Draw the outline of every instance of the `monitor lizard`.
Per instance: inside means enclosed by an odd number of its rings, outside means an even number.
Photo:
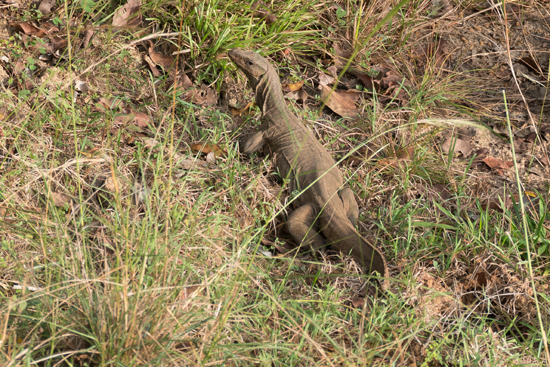
[[[243,71],[255,93],[255,100],[262,112],[262,123],[259,131],[246,140],[241,146],[241,152],[249,155],[259,150],[266,143],[274,154],[276,166],[281,176],[289,180],[290,192],[299,192],[295,202],[295,210],[287,217],[286,228],[293,238],[298,244],[311,246],[316,251],[328,245],[346,255],[350,254],[370,274],[375,271],[385,278],[381,283],[386,289],[388,273],[385,258],[379,251],[358,233],[355,227],[358,217],[358,205],[350,188],[344,187],[343,178],[332,157],[311,132],[289,109],[285,102],[279,77],[273,66],[263,57],[252,51],[233,49],[228,52],[229,58]]]

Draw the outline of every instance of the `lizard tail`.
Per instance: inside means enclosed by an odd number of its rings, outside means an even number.
[[[389,276],[385,258],[379,250],[356,231],[351,222],[347,220],[339,221],[335,221],[341,223],[335,231],[324,231],[324,233],[330,233],[334,235],[327,236],[329,243],[333,248],[345,254],[350,254],[357,261],[358,261],[368,274],[372,274],[376,270],[382,278],[386,278],[379,280],[386,289]]]

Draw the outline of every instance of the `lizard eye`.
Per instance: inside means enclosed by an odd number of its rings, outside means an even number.
[[[247,64],[251,66],[255,64],[251,61],[246,62],[249,63]]]

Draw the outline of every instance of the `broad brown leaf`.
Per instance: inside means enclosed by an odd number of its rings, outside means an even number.
[[[191,147],[192,150],[206,155],[212,152],[218,157],[224,157],[226,156],[226,152],[220,148],[217,144],[213,144],[205,142],[197,142],[199,143],[192,144]]]
[[[249,102],[244,108],[240,109],[236,107],[230,106],[228,106],[232,116],[241,116],[243,113],[248,112],[246,113],[250,112],[250,108],[255,105],[255,102]]]
[[[321,98],[324,103],[334,112],[343,117],[351,118],[352,117],[356,117],[357,111],[353,98],[355,98],[350,94],[341,94],[335,91],[333,92],[331,88],[327,86],[321,86]]]
[[[464,157],[468,157],[471,153],[473,149],[470,144],[466,141],[461,139],[457,139],[452,137],[446,140],[441,146],[441,147],[446,154],[452,154],[451,150],[454,150],[454,152],[461,152]]]
[[[124,6],[116,10],[113,17],[112,26],[118,27],[127,26],[137,26],[141,23],[142,19],[141,14],[138,14],[141,6],[141,0],[129,0]]]
[[[496,171],[498,175],[503,175],[505,170],[513,166],[513,162],[511,161],[503,161],[499,159],[492,157],[489,156],[483,159],[483,160],[491,169]]]
[[[303,80],[295,83],[283,84],[282,83],[282,88],[284,92],[293,92],[298,90],[301,89],[304,83],[304,81]]]
[[[170,72],[173,68],[175,65],[175,58],[170,55],[165,55],[154,51],[153,43],[149,40],[149,49],[148,49],[151,60],[155,63],[161,66],[165,71]]]
[[[218,103],[217,102],[217,95],[215,91],[210,88],[205,87],[203,88],[193,88],[185,92],[182,97],[185,101],[197,104],[197,105],[206,106]]]
[[[39,11],[42,12],[43,15],[47,15],[51,13],[51,9],[55,6],[56,0],[42,0],[39,5],[38,8]]]

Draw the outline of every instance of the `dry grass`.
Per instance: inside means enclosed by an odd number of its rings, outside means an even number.
[[[0,81],[12,78],[0,91],[0,366],[206,365],[319,366],[392,365],[429,366],[452,365],[514,366],[550,364],[543,336],[549,330],[548,164],[542,163],[548,148],[546,130],[550,117],[528,78],[535,71],[517,66],[527,55],[538,62],[546,54],[536,37],[519,37],[540,24],[538,37],[549,37],[547,8],[540,4],[511,5],[506,16],[478,2],[409,2],[399,9],[383,1],[359,3],[283,2],[265,10],[278,17],[272,25],[262,21],[248,3],[216,1],[195,4],[154,2],[141,7],[149,23],[116,32],[108,24],[115,9],[105,0],[86,13],[79,4],[66,3],[69,12],[58,10],[57,18],[93,22],[95,34],[89,46],[76,49],[56,66],[33,59],[20,31],[8,34],[7,23],[37,20],[30,8],[2,8],[0,55],[11,59],[0,71]],[[384,250],[391,268],[391,289],[384,293],[344,254],[328,253],[316,256],[294,249],[282,226],[287,212],[286,196],[270,158],[263,154],[248,158],[239,156],[237,142],[257,126],[258,111],[233,117],[227,105],[243,107],[253,96],[222,53],[233,47],[256,48],[273,57],[285,79],[304,81],[310,97],[306,106],[289,102],[328,150],[336,156],[361,209],[359,230]],[[361,118],[341,121],[317,99],[318,72],[325,72],[348,51],[357,53],[351,68],[371,71],[383,66],[406,80],[399,88],[365,92],[359,103]],[[173,93],[174,74],[153,75],[143,59],[148,45],[133,41],[154,33],[181,32],[178,36],[154,38],[156,51],[165,55],[183,49],[178,65],[204,93],[216,93],[217,103],[206,107]],[[450,136],[468,140],[474,151],[488,147],[490,155],[503,160],[515,159],[519,165],[499,175],[475,158],[444,153],[440,144]],[[125,107],[149,115],[148,127],[120,121],[125,110],[100,105],[100,99],[123,101]],[[38,67],[41,75],[32,77],[37,86],[28,89],[22,74],[9,75],[17,59]],[[195,141],[219,145],[226,153],[213,161],[190,147]],[[510,117],[518,147],[513,155],[506,133],[506,111]],[[518,50],[480,48],[480,38],[490,45],[507,41]],[[529,193],[519,208],[515,171]],[[85,80],[90,91],[76,97],[73,80]],[[362,84],[349,72],[342,81],[352,87]],[[517,14],[517,22],[504,34],[501,26]],[[542,80],[549,80],[548,61],[541,63]],[[459,122],[465,119],[487,127],[468,128]],[[540,133],[535,141],[526,138],[534,126]],[[508,89],[508,109],[499,93]],[[442,52],[436,50],[440,38],[447,44]],[[506,68],[511,59],[516,76]],[[369,38],[377,23],[382,29]]]

